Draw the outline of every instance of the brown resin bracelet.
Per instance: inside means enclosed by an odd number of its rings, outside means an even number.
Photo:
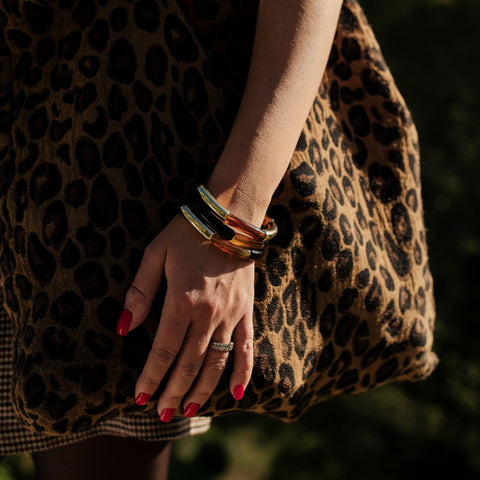
[[[263,255],[265,246],[276,234],[278,230],[275,221],[266,215],[260,229],[234,215],[217,202],[204,185],[198,185],[197,190],[198,200],[194,200],[188,205],[182,205],[180,208],[187,221],[203,236],[221,250],[245,259],[260,259]]]

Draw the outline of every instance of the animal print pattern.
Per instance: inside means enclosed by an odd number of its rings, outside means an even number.
[[[31,430],[56,435],[78,432],[118,415],[137,414],[155,409],[159,391],[144,408],[134,404],[134,385],[148,354],[162,307],[165,285],[160,290],[151,313],[143,325],[122,339],[114,333],[125,295],[140,264],[144,248],[173,217],[193,187],[207,179],[225,143],[244,89],[252,46],[258,1],[145,0],[117,2],[109,0],[3,0],[0,4],[0,283],[15,330],[12,400],[16,413]],[[271,415],[286,421],[294,420],[313,404],[334,395],[358,393],[392,381],[425,379],[439,362],[432,349],[435,308],[423,216],[417,134],[409,112],[397,89],[365,17],[355,0],[345,0],[327,68],[289,166],[267,212],[277,221],[279,232],[256,265],[255,296],[255,373],[242,401],[235,402],[228,390],[228,369],[213,396],[200,412],[212,416],[242,408]]]

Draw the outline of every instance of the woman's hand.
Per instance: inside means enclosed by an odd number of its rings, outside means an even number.
[[[166,387],[159,400],[158,409],[162,420],[168,421],[186,393],[186,414],[192,416],[209,397],[218,382],[228,354],[207,348],[211,340],[222,342],[234,341],[234,370],[229,384],[233,395],[238,398],[250,379],[253,361],[252,341],[253,333],[254,262],[240,259],[224,253],[203,239],[179,214],[147,247],[140,268],[126,297],[125,308],[133,313],[132,329],[139,325],[149,313],[163,274],[167,277],[167,292],[159,325],[152,349],[136,387],[137,403],[144,404],[156,389],[175,359],[176,364]],[[219,203],[256,226],[261,221],[274,192],[286,171],[320,84],[331,48],[342,0],[304,0],[293,2],[286,0],[261,1],[258,10],[255,38],[247,81],[238,112],[224,148],[206,185]],[[130,315],[124,312],[118,324],[121,332],[125,320],[129,325]]]
[[[240,399],[250,379],[253,365],[253,333],[254,261],[241,259],[223,252],[203,238],[179,213],[145,249],[140,267],[126,295],[125,307],[131,314],[123,312],[117,332],[124,335],[142,323],[149,313],[163,275],[167,278],[167,289],[163,309],[153,344],[145,365],[136,385],[136,403],[145,404],[158,387],[172,363],[176,362],[165,389],[160,396],[157,409],[162,421],[169,421],[183,398],[184,414],[189,417],[195,415],[201,405],[207,401],[215,388],[225,367],[229,353],[210,349],[209,344],[212,340],[224,343],[234,341],[234,366],[230,381],[230,390],[235,399]],[[128,321],[132,319],[130,327],[122,327],[122,317]]]

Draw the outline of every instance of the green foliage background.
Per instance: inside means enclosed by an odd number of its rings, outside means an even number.
[[[388,64],[410,108],[419,131],[422,157],[423,198],[430,260],[437,306],[437,324],[434,348],[440,358],[440,363],[433,375],[425,382],[386,386],[365,394],[329,400],[312,409],[297,423],[288,425],[254,415],[239,415],[218,419],[207,434],[178,441],[174,447],[170,479],[274,480],[293,479],[352,480],[448,478],[467,480],[480,478],[480,367],[479,356],[480,320],[473,301],[479,297],[480,247],[479,205],[480,201],[480,56],[480,2],[476,0],[363,0],[362,5],[377,36]],[[34,478],[30,456],[8,456],[0,465],[0,480],[24,480]]]

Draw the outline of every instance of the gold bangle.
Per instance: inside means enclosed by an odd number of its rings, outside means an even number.
[[[222,220],[226,220],[226,219],[230,212],[218,203],[216,200],[206,188],[203,184],[198,186],[197,185],[197,190],[200,195],[202,199]]]
[[[204,237],[210,241],[213,237],[215,232],[201,222],[196,215],[192,212],[188,206],[182,205],[180,208],[183,215],[196,230]]]

